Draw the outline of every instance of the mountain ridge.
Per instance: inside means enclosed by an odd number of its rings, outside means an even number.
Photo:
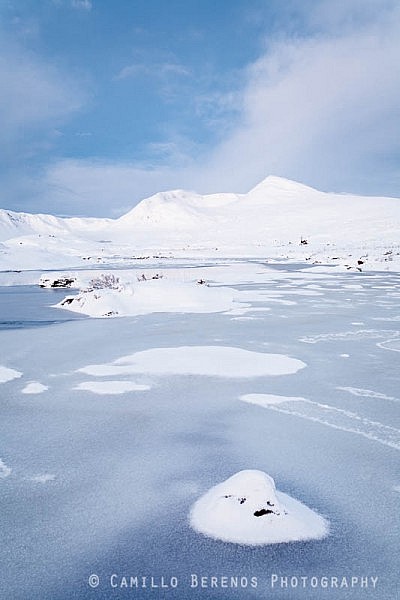
[[[131,256],[148,250],[155,253],[170,251],[174,254],[193,252],[207,255],[218,252],[226,256],[294,256],[305,257],[295,249],[301,242],[309,244],[308,253],[317,258],[327,255],[327,248],[349,255],[356,253],[364,255],[378,247],[389,253],[398,246],[400,238],[400,199],[394,198],[323,192],[297,182],[274,176],[269,176],[245,194],[219,193],[202,195],[192,191],[179,189],[159,192],[141,201],[129,211],[117,219],[65,217],[41,214],[20,213],[0,209],[0,267],[27,263],[27,252],[30,256],[29,264],[43,263],[45,255],[65,265],[72,256],[73,261],[96,257],[99,262],[106,256]]]

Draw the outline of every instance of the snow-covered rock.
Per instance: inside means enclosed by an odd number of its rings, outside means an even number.
[[[260,545],[323,538],[328,534],[329,529],[327,521],[321,516],[300,502],[283,493],[276,490],[274,480],[264,472],[257,470],[243,470],[212,488],[193,505],[190,514],[190,525],[198,532],[210,537],[228,542],[250,545]]]
[[[235,301],[235,290],[223,287],[210,287],[192,282],[186,282],[170,281],[159,276],[130,283],[119,284],[113,287],[91,287],[82,290],[76,295],[69,295],[55,306],[94,317],[109,317],[132,316],[157,312],[205,313],[229,311],[238,305]]]
[[[77,280],[75,276],[62,274],[54,274],[54,272],[51,276],[47,275],[41,275],[39,282],[39,286],[43,288],[64,288],[75,287]]]

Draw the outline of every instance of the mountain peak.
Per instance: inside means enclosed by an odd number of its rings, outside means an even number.
[[[293,194],[298,193],[310,192],[315,193],[318,191],[313,188],[301,183],[277,176],[269,175],[247,193],[251,196],[261,194],[259,193],[277,192]]]

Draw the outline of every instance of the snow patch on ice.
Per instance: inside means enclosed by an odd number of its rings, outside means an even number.
[[[39,394],[47,390],[48,390],[48,386],[36,381],[31,381],[33,382],[30,382],[22,389],[22,393],[27,394]]]
[[[89,365],[80,369],[78,371],[93,376],[107,377],[119,375],[126,376],[138,373],[151,373],[161,375],[173,374],[210,376],[240,378],[292,374],[307,366],[303,361],[284,355],[278,354],[259,353],[234,347],[216,346],[185,346],[181,347],[156,348],[138,352],[132,355],[122,357],[111,363],[96,365]]]
[[[190,513],[190,524],[194,530],[209,537],[229,542],[250,545],[261,545],[323,538],[328,534],[329,526],[325,519],[300,502],[283,493],[276,490],[274,480],[264,472],[256,470],[245,470],[237,473],[223,482],[213,487],[194,504]]]
[[[7,477],[11,474],[12,469],[7,466],[3,461],[4,460],[0,459],[0,479],[3,479]]]
[[[278,395],[268,394],[247,394],[240,397],[241,400],[249,403],[256,404],[263,406],[276,405],[290,401],[294,402],[299,401],[303,401],[307,402],[306,398],[300,397],[282,396]]]
[[[144,384],[140,384],[130,381],[114,381],[110,380],[108,381],[94,382],[90,381],[82,382],[73,389],[89,391],[93,393],[101,395],[122,394],[132,391],[145,391],[151,389],[151,386]]]
[[[395,315],[397,316],[389,317],[372,317],[372,320],[379,321],[392,322],[396,322],[400,321],[400,315]]]
[[[299,397],[289,397],[255,393],[243,395],[239,397],[240,400],[289,415],[296,416],[311,421],[339,430],[356,434],[390,447],[400,450],[400,430],[363,417],[353,412],[345,410]]]
[[[30,477],[29,476],[29,481],[33,481],[32,482],[44,484],[55,480],[55,475],[46,473],[44,474],[38,475]]]
[[[400,336],[400,332],[397,330],[358,330],[354,331],[321,334],[313,336],[306,336],[299,338],[299,341],[306,343],[312,344],[326,341],[347,340],[351,341],[361,339],[384,339],[388,340],[389,337],[396,337]]]
[[[378,399],[400,402],[400,399],[392,396],[389,396],[383,393],[367,389],[352,387],[339,387],[335,388],[339,390],[345,391],[353,395],[363,397],[368,397]]]
[[[22,373],[13,369],[5,367],[0,365],[0,383],[4,383],[20,377],[24,374]]]
[[[390,339],[392,340],[387,340],[383,342],[378,343],[377,346],[383,349],[398,352],[400,352],[400,339]]]

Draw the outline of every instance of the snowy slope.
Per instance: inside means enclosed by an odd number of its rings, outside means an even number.
[[[82,260],[106,261],[114,256],[131,257],[141,253],[171,252],[175,256],[259,256],[274,259],[308,260],[312,262],[338,261],[356,268],[359,259],[373,268],[398,268],[400,261],[400,200],[395,198],[369,197],[321,192],[307,186],[271,175],[246,194],[222,193],[202,196],[193,192],[178,190],[162,192],[142,201],[130,211],[118,219],[59,218],[48,215],[33,215],[0,210],[0,268],[44,268],[48,264],[71,266],[79,265]],[[303,238],[308,244],[300,243]]]

